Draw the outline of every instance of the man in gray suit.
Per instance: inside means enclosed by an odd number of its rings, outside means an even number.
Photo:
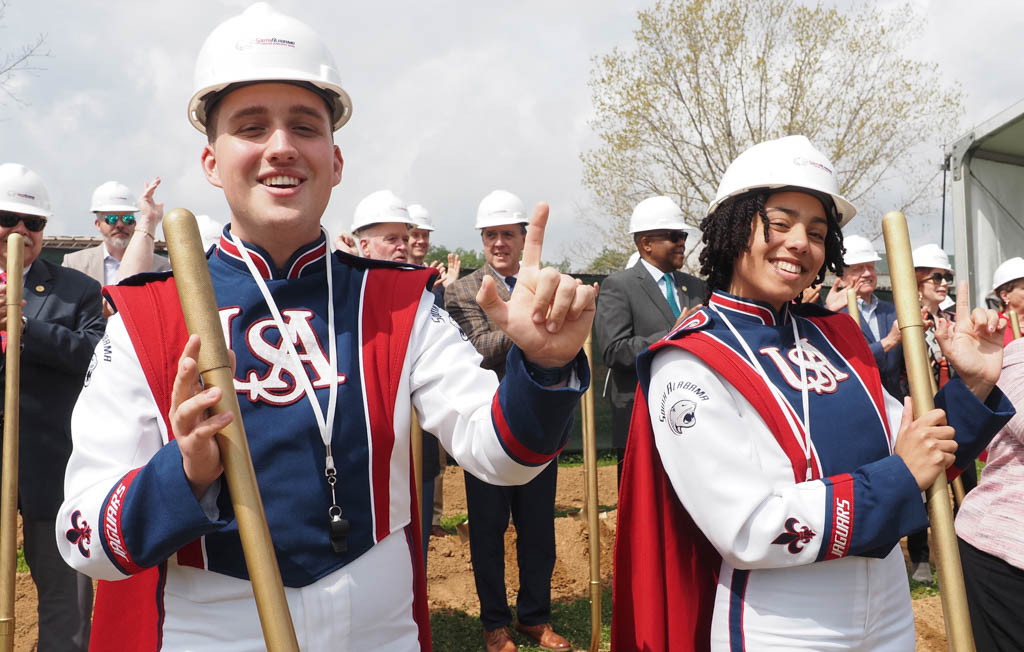
[[[609,366],[613,420],[613,442],[618,460],[618,472],[620,477],[636,387],[638,381],[635,369],[636,356],[667,333],[679,320],[706,299],[707,290],[704,281],[679,271],[685,261],[685,247],[688,231],[696,231],[686,224],[681,209],[667,196],[647,198],[636,206],[630,219],[630,227],[640,258],[634,266],[608,276],[601,285],[595,317],[596,336],[605,362]]]
[[[63,499],[63,478],[71,450],[70,418],[98,342],[104,333],[99,284],[78,271],[65,269],[39,257],[50,206],[43,183],[35,173],[19,164],[0,164],[0,302],[0,329],[4,334],[16,327],[21,329],[20,420],[20,440],[18,501],[23,523],[25,557],[38,593],[39,652],[87,650],[92,602],[92,582],[69,567],[60,556],[54,536],[56,514]],[[12,232],[24,237],[24,280],[7,278],[7,239]],[[8,324],[4,299],[8,283],[24,283],[23,319],[19,325]],[[69,537],[88,539],[99,524],[79,520],[61,525]]]
[[[142,197],[137,206],[134,195],[128,187],[115,181],[105,182],[94,191],[90,209],[95,215],[94,223],[103,238],[103,244],[65,255],[63,266],[80,271],[96,280],[102,285],[114,284],[122,279],[140,272],[162,272],[170,269],[169,261],[165,258],[154,254],[155,230],[163,217],[163,204],[155,202],[154,193],[160,182],[159,177],[145,187]]]

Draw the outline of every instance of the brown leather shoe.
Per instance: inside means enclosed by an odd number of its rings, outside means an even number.
[[[485,643],[487,652],[517,652],[517,645],[512,641],[511,635],[507,627],[503,626],[493,630],[485,631]]]
[[[541,647],[548,650],[558,651],[571,649],[570,643],[562,636],[554,632],[550,624],[546,623],[538,625],[530,626],[517,623],[516,630],[524,634],[535,641]]]

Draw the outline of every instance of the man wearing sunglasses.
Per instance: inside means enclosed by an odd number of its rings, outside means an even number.
[[[697,233],[696,229],[686,223],[681,209],[667,196],[647,198],[635,207],[630,220],[630,228],[640,259],[634,266],[611,275],[602,283],[595,320],[597,340],[610,373],[613,420],[613,444],[617,453],[620,475],[637,382],[635,357],[667,333],[680,318],[702,302],[706,295],[706,284],[696,277],[679,271],[685,261],[685,247],[689,233]]]
[[[63,262],[64,266],[81,271],[104,285],[113,284],[126,277],[143,271],[161,272],[170,270],[169,260],[153,253],[155,230],[163,216],[163,204],[155,202],[153,195],[161,180],[157,178],[147,185],[141,200],[137,204],[133,193],[127,186],[115,181],[109,181],[99,186],[92,195],[91,210],[95,216],[94,223],[104,241],[99,245],[66,255]],[[136,240],[140,241],[129,249],[129,245]]]
[[[92,354],[104,331],[99,284],[77,271],[63,268],[40,257],[44,228],[51,213],[47,192],[38,175],[21,165],[9,163],[0,166],[0,301],[2,306],[9,283],[23,283],[23,319],[17,327],[21,328],[19,506],[23,522],[25,556],[38,591],[39,650],[87,650],[92,599],[92,581],[68,567],[60,557],[54,535],[56,514],[63,498],[62,480],[71,451],[70,423],[72,411],[86,376]],[[7,279],[7,239],[14,232],[24,237],[24,277]],[[0,306],[0,331],[6,332],[16,327],[7,323],[6,308]]]

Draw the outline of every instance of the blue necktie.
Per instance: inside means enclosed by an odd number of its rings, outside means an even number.
[[[681,313],[673,289],[673,276],[669,273],[665,273],[663,278],[664,278],[666,285],[665,289],[667,301],[672,312],[677,319]]]
[[[505,281],[511,293],[513,291],[517,280],[517,278],[513,276],[505,277]]]

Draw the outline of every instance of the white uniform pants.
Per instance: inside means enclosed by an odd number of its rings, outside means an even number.
[[[285,590],[299,646],[304,651],[352,652],[370,650],[381,652],[419,651],[418,630],[412,614],[413,580],[410,552],[404,532],[400,530],[386,538],[354,562],[308,586]],[[257,652],[266,650],[250,582],[211,572],[169,563],[165,592],[165,620],[163,630],[163,651],[219,652]]]
[[[867,652],[914,652],[915,632],[908,582],[901,548],[897,546],[883,559],[852,557],[791,568],[738,571],[723,563],[716,596],[712,628],[712,651],[763,650],[853,650]]]

